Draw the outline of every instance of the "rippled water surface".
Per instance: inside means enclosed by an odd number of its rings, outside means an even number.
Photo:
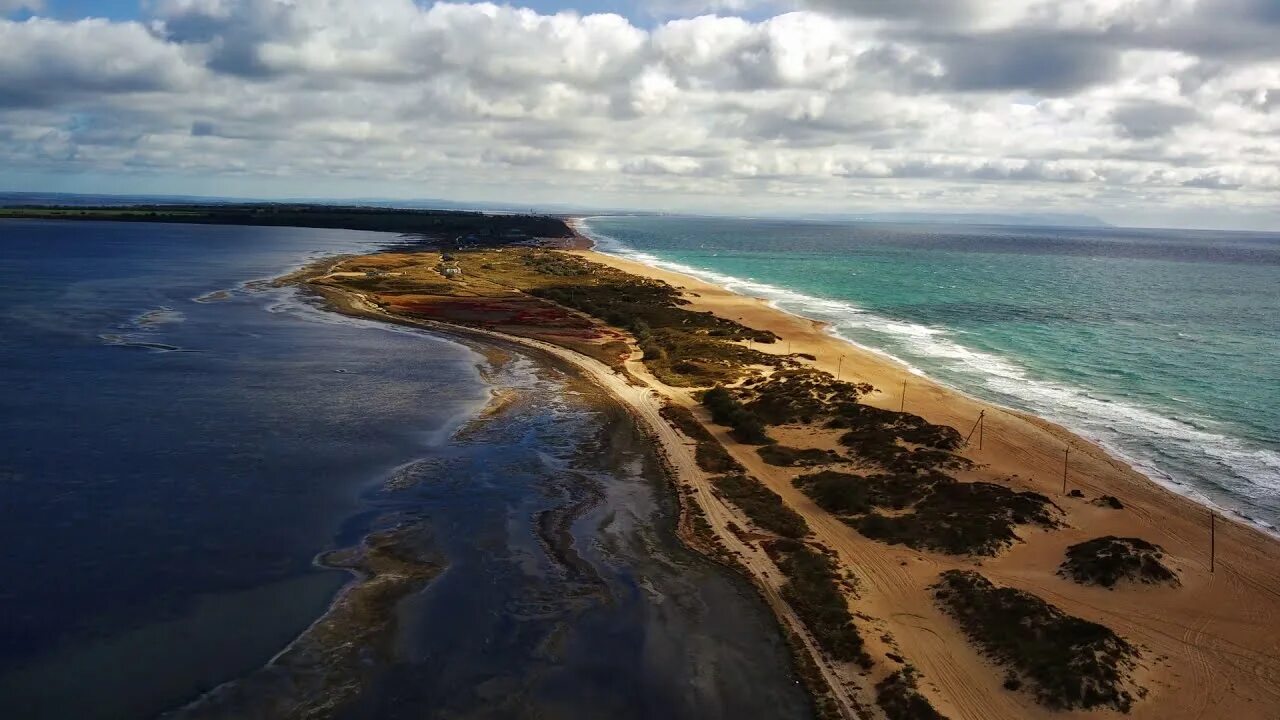
[[[1104,444],[1158,480],[1274,529],[1280,524],[1280,310],[1280,235],[1167,230],[1036,228],[868,224],[829,224],[717,219],[607,217],[589,219],[588,227],[603,249],[697,275],[744,293],[771,299],[784,310],[830,322],[840,335],[898,358],[922,372],[975,395],[1054,419]]]

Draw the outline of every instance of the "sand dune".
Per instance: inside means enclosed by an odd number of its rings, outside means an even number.
[[[876,650],[898,654],[922,671],[921,689],[940,711],[952,718],[1106,717],[1119,712],[1054,712],[1036,704],[1031,695],[1001,688],[1003,673],[973,648],[957,625],[936,607],[927,589],[946,568],[977,568],[995,583],[1028,590],[1071,614],[1106,625],[1141,648],[1143,660],[1134,680],[1148,692],[1129,713],[1134,718],[1280,718],[1280,561],[1280,542],[1252,528],[1221,518],[1217,519],[1215,569],[1209,573],[1209,511],[1159,486],[1093,444],[1043,420],[987,404],[913,374],[888,359],[831,336],[823,326],[696,279],[597,252],[582,253],[591,260],[683,287],[693,310],[706,310],[779,335],[783,341],[757,350],[813,354],[818,368],[877,387],[864,403],[896,410],[903,404],[902,389],[906,381],[905,409],[967,434],[982,410],[986,415],[982,450],[972,446],[962,453],[980,466],[958,474],[959,479],[996,481],[1047,495],[1063,509],[1067,526],[1055,531],[1020,528],[1021,542],[996,557],[976,561],[886,545],[866,538],[817,506],[790,484],[797,470],[766,465],[753,448],[737,444],[721,429],[709,424],[736,459],[805,516],[820,542],[837,551],[842,562],[862,580],[855,609],[872,619],[876,632],[865,633]],[[1137,536],[1161,545],[1180,578],[1181,587],[1126,585],[1113,589],[1081,585],[1055,574],[1069,545],[1106,535]],[[635,362],[630,369],[674,401],[696,408],[689,392],[661,386]],[[1082,491],[1084,499],[1063,495],[1064,454],[1070,446],[1067,487]],[[1090,502],[1104,494],[1119,498],[1125,510],[1108,509]],[[858,681],[857,673],[846,667],[840,675]],[[881,647],[880,635],[893,639],[891,647]],[[819,438],[809,445],[832,444]]]

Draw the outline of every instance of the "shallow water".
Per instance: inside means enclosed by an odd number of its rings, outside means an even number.
[[[765,706],[771,717],[806,717],[808,703],[788,671],[786,653],[766,608],[745,584],[685,550],[674,538],[675,504],[651,451],[624,412],[594,389],[569,375],[518,357],[493,376],[495,385],[516,394],[504,412],[464,431],[456,441],[395,472],[397,492],[373,503],[414,507],[427,516],[451,565],[429,590],[407,604],[401,646],[407,661],[392,668],[350,717],[421,717],[425,707],[444,717],[667,718],[744,717]]]
[[[829,322],[840,336],[891,355],[923,373],[979,397],[1047,417],[1101,443],[1154,478],[1190,496],[1216,504],[1273,530],[1280,525],[1280,354],[1280,235],[1169,230],[1029,228],[637,217],[601,217],[586,223],[602,249],[699,276],[745,294],[766,298],[790,312]]]
[[[524,716],[538,709],[635,717],[731,716],[754,704],[778,708],[779,716],[807,716],[808,702],[794,683],[776,625],[746,583],[685,552],[673,539],[671,498],[629,422],[569,375],[518,356],[498,368],[463,344],[400,328],[342,318],[259,283],[313,257],[379,248],[397,240],[381,234],[297,229],[2,221],[0,230],[0,507],[0,706],[14,718],[133,718],[153,716],[260,666],[318,617],[347,576],[312,564],[317,553],[354,543],[386,510],[428,516],[449,570],[400,609],[399,663],[379,670],[376,690],[349,712],[351,717]],[[596,499],[568,516],[572,553],[535,533],[539,512],[574,506],[585,497]],[[523,399],[495,418],[472,424],[494,388],[513,388]]]

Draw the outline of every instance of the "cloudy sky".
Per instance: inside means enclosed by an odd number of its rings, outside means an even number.
[[[368,0],[0,0],[0,190],[262,196],[438,198],[740,213],[1023,210],[1085,212],[1122,224],[1280,229],[1280,0],[531,0],[515,5]]]

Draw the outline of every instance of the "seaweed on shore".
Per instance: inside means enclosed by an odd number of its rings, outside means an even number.
[[[895,672],[879,682],[876,686],[876,699],[878,704],[890,720],[946,720],[918,690],[916,670],[910,665]]]
[[[747,475],[737,474],[723,476],[713,479],[713,485],[726,498],[745,513],[756,525],[765,530],[787,538],[801,538],[809,533],[809,528],[804,518],[785,504],[779,495],[766,487],[758,480]]]
[[[1067,549],[1066,558],[1059,570],[1059,574],[1081,584],[1089,584],[1112,588],[1122,581],[1152,584],[1180,585],[1175,573],[1162,563],[1163,551],[1159,546],[1138,538],[1124,538],[1112,536],[1105,536],[1071,546]]]
[[[1018,492],[998,484],[980,482],[962,483],[941,472],[878,474],[865,476],[833,471],[823,471],[795,478],[794,484],[824,509],[836,515],[867,537],[888,543],[952,554],[993,555],[1018,540],[1015,527],[1029,523],[1050,529],[1059,525],[1052,510],[1057,508],[1048,498],[1033,492]]]
[[[787,579],[781,590],[782,596],[804,623],[824,651],[838,661],[856,663],[865,668],[871,667],[871,659],[864,649],[864,642],[849,611],[835,563],[825,554],[818,552],[800,540],[780,539],[765,543],[765,550]]]
[[[1068,614],[1030,593],[1013,588],[996,586],[976,571],[952,570],[943,573],[932,588],[938,604],[958,622],[967,635],[991,658],[1009,669],[1010,673],[1028,681],[1040,703],[1054,709],[1064,710],[1106,707],[1128,713],[1134,701],[1129,676],[1139,657],[1138,650],[1106,627]]]

